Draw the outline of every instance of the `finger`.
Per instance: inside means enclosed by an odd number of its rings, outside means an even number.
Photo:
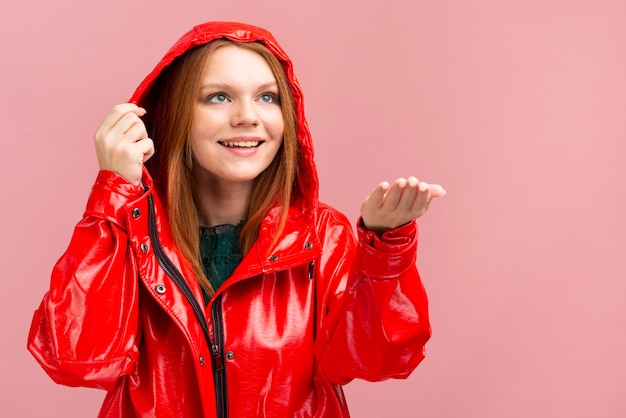
[[[410,210],[417,196],[418,192],[418,188],[419,182],[417,178],[413,177],[409,177],[406,181],[406,185],[403,191],[398,205],[398,209]]]
[[[130,103],[122,103],[114,106],[107,114],[102,122],[102,126],[111,128],[113,126],[128,113],[132,113],[140,117],[145,116],[146,110],[134,104]]]
[[[154,145],[153,141],[149,138],[144,138],[135,143],[138,148],[138,151],[142,153],[142,163],[144,163],[153,156],[155,152]]]
[[[435,184],[430,184],[428,185],[431,197],[441,197],[445,196],[447,192],[446,191],[441,185]]]
[[[416,198],[413,203],[412,209],[418,216],[422,214],[429,206],[431,198],[429,186],[426,182],[419,182],[417,189],[417,194]]]
[[[412,207],[417,207],[421,206],[428,207],[432,199],[437,197],[441,197],[446,195],[446,190],[441,186],[437,184],[430,184],[423,182],[419,182],[418,188],[418,192],[415,200]]]
[[[132,124],[127,130],[120,135],[124,138],[121,139],[126,142],[136,142],[140,140],[148,137],[147,131],[145,126],[142,121],[138,119],[136,123]],[[120,129],[124,129],[121,126]]]
[[[137,132],[139,126],[139,129],[143,129],[145,132],[145,126],[140,118],[134,113],[126,113],[112,126],[109,132],[115,135],[121,136],[126,134],[132,131]]]
[[[396,209],[400,200],[402,194],[406,185],[406,179],[402,178],[399,178],[392,183],[384,198],[383,206],[387,209],[392,210]]]
[[[385,182],[381,182],[380,184],[376,186],[372,192],[366,199],[372,207],[377,209],[382,207],[386,193],[389,188],[389,183]]]
[[[112,152],[117,153],[121,150],[140,140],[148,137],[146,129],[142,122],[138,119],[136,115],[130,114],[126,114],[133,116],[128,118],[125,122],[117,125],[114,129],[107,132],[97,134],[95,140],[97,152],[107,155]],[[137,119],[137,123],[132,123],[133,118]],[[110,155],[107,159],[110,159]]]
[[[133,104],[120,104],[113,107],[106,116],[96,131],[94,136],[95,142],[114,143],[121,139],[120,136],[136,123],[142,122],[139,118],[145,114],[146,110]]]

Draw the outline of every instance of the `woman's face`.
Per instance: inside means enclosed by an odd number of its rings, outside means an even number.
[[[276,155],[283,139],[284,125],[277,83],[269,66],[263,57],[255,52],[235,46],[228,45],[219,48],[210,55],[195,108],[189,138],[194,160],[196,176],[200,186],[206,182],[223,186],[244,185],[251,188],[253,180],[268,167]]]

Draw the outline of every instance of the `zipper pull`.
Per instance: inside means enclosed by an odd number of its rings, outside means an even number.
[[[220,353],[218,345],[214,344],[211,348],[212,353],[214,356],[216,360],[216,366],[217,370],[221,370],[223,367],[223,362]]]

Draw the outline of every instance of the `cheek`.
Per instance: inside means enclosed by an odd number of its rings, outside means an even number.
[[[198,162],[202,160],[203,153],[199,147],[199,144],[192,138],[194,137],[190,137],[189,142],[189,151],[190,149],[192,159],[194,162]]]
[[[282,137],[284,133],[284,120],[282,116],[282,112],[278,113],[280,114],[275,115],[270,126],[271,131],[271,135],[276,138],[282,138]]]
[[[216,134],[215,123],[204,115],[200,118],[195,118],[190,128],[188,140],[192,152],[196,157],[204,155],[210,149],[209,146]]]
[[[199,108],[194,112],[190,130],[190,134],[199,137],[205,136],[213,134],[221,128],[226,122],[223,115],[200,108]]]
[[[192,125],[191,129],[190,129],[188,138],[189,146],[191,150],[194,155],[201,149],[202,145],[202,140],[203,134],[202,130],[197,127]]]

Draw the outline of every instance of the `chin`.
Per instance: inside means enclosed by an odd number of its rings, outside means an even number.
[[[241,174],[230,176],[223,178],[223,180],[224,180],[231,183],[247,183],[252,182],[262,173],[258,172],[260,173],[245,174]]]

